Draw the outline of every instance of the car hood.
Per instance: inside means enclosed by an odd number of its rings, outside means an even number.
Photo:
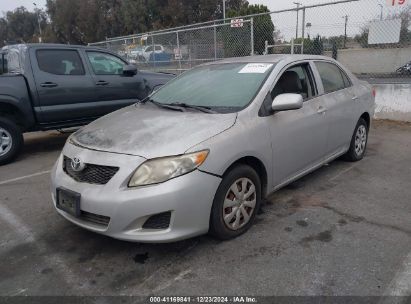
[[[75,144],[94,150],[133,155],[150,158],[182,154],[195,145],[226,130],[235,124],[237,113],[223,114],[210,114],[191,111],[183,112],[160,108],[151,104],[137,104],[122,109],[105,116],[95,121],[74,133],[70,139]]]

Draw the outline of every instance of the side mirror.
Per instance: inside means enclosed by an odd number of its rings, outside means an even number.
[[[276,97],[273,101],[272,106],[272,110],[275,111],[286,111],[291,110],[298,109],[302,108],[303,104],[303,96],[299,94],[288,93],[284,94],[281,94]]]
[[[123,68],[123,75],[126,76],[133,76],[137,74],[137,66],[132,64],[128,64],[130,65],[125,65]]]

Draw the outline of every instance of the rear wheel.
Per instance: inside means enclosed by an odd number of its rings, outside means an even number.
[[[11,120],[7,118],[0,117],[0,165],[4,165],[13,161],[20,151],[23,145],[23,138],[22,133],[19,127]]]
[[[236,237],[247,231],[252,225],[261,201],[261,183],[258,174],[250,167],[246,165],[238,165],[225,175],[216,193],[213,204],[210,220],[210,233],[219,239],[226,240]]]
[[[360,118],[356,126],[353,136],[351,140],[350,147],[346,154],[344,155],[344,159],[348,160],[353,162],[361,160],[364,156],[366,150],[366,146],[368,141],[368,126],[366,122],[363,118]]]

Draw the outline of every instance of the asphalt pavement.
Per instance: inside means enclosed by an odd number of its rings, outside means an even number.
[[[206,236],[170,244],[144,244],[119,241],[84,230],[66,221],[55,212],[50,197],[50,178],[48,172],[57,158],[67,137],[57,132],[35,133],[27,135],[24,153],[13,163],[0,168],[0,296],[23,295],[200,295],[341,295],[348,296],[411,295],[411,124],[377,121],[372,127],[367,155],[361,162],[353,163],[337,160],[272,195],[263,207],[254,226],[244,235],[233,240],[222,242]]]

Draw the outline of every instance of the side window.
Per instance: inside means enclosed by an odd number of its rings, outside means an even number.
[[[158,45],[155,46],[155,51],[161,51],[162,49],[162,47]]]
[[[85,75],[84,67],[81,60],[80,56],[76,50],[36,50],[36,56],[40,70],[51,74],[60,75]]]
[[[323,83],[325,93],[329,93],[343,89],[346,87],[345,84],[340,68],[334,64],[326,62],[315,62],[315,64],[317,68]]]
[[[351,86],[352,85],[350,80],[346,74],[341,70],[340,71],[341,73],[343,78],[344,84],[344,85],[346,88]]]
[[[145,51],[145,52],[149,52],[153,51],[153,47],[151,46],[150,46],[146,48]]]
[[[7,60],[5,54],[0,54],[0,75],[6,73],[7,73]]]
[[[271,93],[272,99],[281,94],[288,93],[292,93],[301,94],[305,100],[306,100],[315,96],[315,90],[312,75],[310,70],[308,64],[301,64],[289,68],[282,74]]]
[[[96,75],[119,75],[123,73],[123,67],[127,64],[117,57],[106,53],[98,52],[87,52],[87,54],[93,70]]]

